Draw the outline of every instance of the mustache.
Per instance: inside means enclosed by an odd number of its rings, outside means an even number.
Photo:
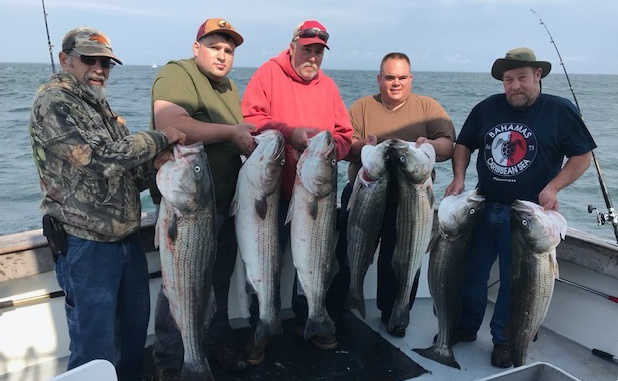
[[[97,73],[91,73],[86,76],[88,81],[89,80],[101,81],[99,82],[105,83],[106,81],[106,80],[105,76],[96,74]]]

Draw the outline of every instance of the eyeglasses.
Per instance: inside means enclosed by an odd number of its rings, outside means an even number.
[[[323,31],[317,28],[311,28],[307,29],[301,30],[297,36],[297,38],[312,38],[317,36],[320,39],[325,42],[327,42],[329,38],[329,34],[325,31]]]
[[[386,75],[383,77],[386,82],[392,82],[396,80],[397,79],[401,82],[402,82],[410,78],[410,75],[395,76],[393,75]]]
[[[71,56],[79,57],[81,62],[86,65],[92,66],[96,64],[97,61],[99,61],[102,68],[105,69],[109,69],[113,68],[116,64],[110,58],[106,57],[93,56],[79,55],[73,55]]]

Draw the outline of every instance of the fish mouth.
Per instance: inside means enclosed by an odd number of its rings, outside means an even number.
[[[282,166],[285,160],[284,154],[285,156],[285,142],[284,140],[280,135],[276,140],[275,144],[275,148],[272,157],[271,155],[271,160],[274,161],[281,161]]]

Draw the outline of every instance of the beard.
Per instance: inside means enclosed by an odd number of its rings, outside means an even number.
[[[519,94],[509,95],[507,98],[509,104],[513,107],[517,109],[523,109],[528,107],[533,103],[536,98],[532,98],[525,93],[517,93]]]
[[[93,96],[96,100],[100,102],[106,99],[105,89],[106,81],[106,77],[93,72],[92,74],[87,72],[80,81],[87,93]],[[76,77],[77,77],[76,69],[74,65],[73,60],[76,56],[69,55],[69,59],[68,66],[73,70],[66,70]],[[93,85],[89,82],[92,80],[97,81],[101,84],[99,85]]]
[[[86,74],[82,83],[89,94],[99,101],[102,101],[106,99],[106,95],[105,88],[106,81],[105,77],[94,74]],[[101,85],[94,85],[90,84],[90,80],[94,80],[101,81]]]

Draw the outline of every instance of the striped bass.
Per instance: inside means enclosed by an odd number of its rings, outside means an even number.
[[[297,173],[286,220],[290,225],[290,239],[293,262],[297,272],[299,282],[308,304],[308,319],[303,333],[306,340],[318,334],[335,333],[335,326],[328,314],[325,305],[326,293],[332,279],[338,270],[335,254],[337,175],[337,165],[334,140],[329,131],[322,131],[309,139],[309,145],[301,155],[297,165]]]
[[[432,232],[434,196],[431,175],[435,161],[435,150],[431,144],[425,143],[417,148],[415,142],[409,142],[398,139],[393,139],[389,149],[391,160],[394,166],[399,190],[397,216],[397,236],[392,263],[399,289],[388,324],[388,332],[404,331],[409,323],[410,298],[415,276],[421,264],[422,257],[427,251]]]
[[[215,217],[215,206],[214,191],[209,164],[201,142],[189,146],[173,145],[174,159],[165,163],[157,172],[157,185],[162,195],[156,230],[155,240],[158,241],[161,261],[163,292],[169,300],[171,313],[181,333],[184,350],[184,363],[181,374],[181,380],[214,380],[203,347],[204,328],[210,318],[205,316],[205,305],[214,306],[214,294],[212,290],[212,267],[214,263],[216,250]],[[213,311],[215,307],[209,307],[208,311]]]
[[[378,243],[380,230],[384,214],[386,202],[386,192],[390,176],[387,167],[387,151],[391,140],[386,140],[375,146],[371,145],[364,145],[361,150],[361,160],[362,166],[356,177],[348,205],[349,213],[347,229],[347,256],[350,268],[350,286],[346,304],[349,309],[357,309],[362,317],[365,318],[365,304],[363,288],[364,280],[367,271],[372,262]]]
[[[451,337],[461,315],[461,303],[460,292],[463,282],[468,240],[477,221],[481,218],[484,205],[484,197],[477,194],[477,189],[456,195],[447,196],[441,201],[438,211],[438,236],[431,244],[429,261],[428,278],[429,288],[438,322],[438,335],[434,345],[425,349],[414,349],[414,351],[425,357],[454,368],[460,369],[460,365],[455,360],[451,346]]]
[[[506,329],[507,338],[512,361],[515,367],[525,365],[529,347],[532,342],[546,315],[553,292],[555,279],[559,276],[556,254],[556,248],[562,239],[566,236],[567,224],[566,219],[558,212],[551,210],[544,210],[540,205],[527,201],[516,200],[511,207],[512,251],[512,289],[510,319]]]
[[[267,337],[282,334],[281,320],[279,318],[280,302],[280,278],[282,262],[282,255],[279,245],[279,234],[278,219],[281,172],[285,161],[284,154],[285,140],[278,130],[267,130],[255,137],[257,146],[241,167],[236,187],[236,192],[232,202],[231,213],[235,215],[235,228],[240,254],[245,266],[248,289],[257,295],[259,306],[259,317],[254,336],[255,344],[262,343]]]

